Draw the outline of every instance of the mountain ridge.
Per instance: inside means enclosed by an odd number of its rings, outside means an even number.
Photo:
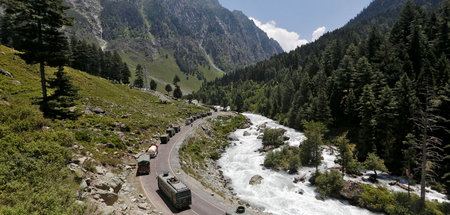
[[[181,0],[174,1],[158,0],[138,0],[128,1],[94,0],[81,1],[75,0],[65,0],[72,8],[69,12],[75,19],[75,26],[67,30],[70,35],[96,43],[106,50],[119,50],[122,57],[126,59],[132,70],[138,64],[145,64],[149,69],[148,75],[170,83],[174,75],[182,76],[181,86],[189,90],[198,89],[204,80],[210,81],[222,76],[222,71],[229,72],[235,69],[267,59],[283,51],[276,41],[268,38],[267,34],[260,29],[241,12],[237,11],[232,12],[221,6],[217,0],[197,0],[193,1]],[[157,68],[163,58],[167,59],[171,57],[175,58],[175,65],[171,66],[166,75],[162,75],[166,71],[153,71],[152,68]],[[174,64],[163,60],[165,64]],[[208,54],[212,61],[208,61]],[[220,70],[214,69],[216,65]],[[88,6],[92,6],[91,10]]]

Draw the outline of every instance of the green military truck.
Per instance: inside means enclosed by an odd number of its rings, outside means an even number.
[[[191,196],[191,190],[177,178],[172,175],[168,172],[165,172],[157,177],[159,191],[160,189],[168,198],[174,207],[178,209],[183,209],[188,208],[191,203],[192,203]]]

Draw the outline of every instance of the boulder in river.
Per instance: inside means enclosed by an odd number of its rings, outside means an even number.
[[[248,131],[244,131],[243,136],[250,136],[251,135]]]
[[[250,185],[261,184],[261,183],[264,178],[261,176],[259,175],[255,175],[250,179],[249,183]]]
[[[352,204],[358,204],[358,201],[364,191],[364,188],[359,183],[351,181],[345,181],[343,187],[339,193],[343,198],[347,200]]]

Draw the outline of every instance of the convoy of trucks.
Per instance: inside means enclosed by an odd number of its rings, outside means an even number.
[[[188,208],[192,201],[191,198],[191,193],[190,189],[177,178],[169,173],[166,172],[157,176],[158,187],[169,199],[175,208],[180,209]],[[150,173],[150,159],[157,157],[159,145],[155,143],[152,143],[147,151],[147,153],[142,155],[137,159],[138,165],[137,175],[142,175]],[[160,135],[160,140],[161,144],[167,144],[172,136],[173,137],[176,133],[180,132],[181,128],[179,125],[172,125],[166,130],[166,134]],[[212,115],[211,111],[206,113],[198,114],[186,120],[185,125],[190,125],[196,120],[208,116]]]

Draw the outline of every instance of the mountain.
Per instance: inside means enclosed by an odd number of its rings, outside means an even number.
[[[133,0],[129,1],[121,0],[88,0],[84,1],[74,0],[65,0],[72,9],[68,12],[75,20],[75,26],[67,30],[72,35],[96,43],[106,50],[118,50],[127,63],[133,67],[140,63],[146,68],[147,74],[157,79],[162,83],[166,82],[170,83],[175,75],[179,75],[182,81],[181,86],[187,90],[198,89],[203,80],[212,80],[223,75],[223,71],[226,72],[267,59],[274,55],[283,52],[277,42],[271,39],[240,11],[231,12],[221,6],[217,0]]]
[[[234,110],[257,112],[297,129],[304,129],[302,120],[311,121],[319,121],[330,129],[329,138],[345,133],[355,147],[359,160],[364,160],[369,153],[375,153],[384,159],[391,172],[398,174],[404,174],[403,154],[406,149],[404,142],[409,134],[418,137],[424,134],[417,127],[418,115],[431,109],[424,109],[425,104],[433,100],[433,113],[449,120],[450,70],[450,1],[433,1],[375,0],[355,18],[342,28],[326,34],[315,42],[298,48],[292,52],[280,54],[270,59],[226,75],[221,79],[205,84],[194,96],[208,104],[230,105]],[[445,150],[437,152],[433,155],[445,157],[450,151],[450,136],[443,130],[430,130],[428,134],[443,141],[441,146],[447,146]],[[438,167],[436,180],[450,187],[450,183],[441,177],[450,171],[448,160],[440,161],[436,159],[434,164]],[[435,120],[436,126],[448,129],[450,125],[446,120]]]

